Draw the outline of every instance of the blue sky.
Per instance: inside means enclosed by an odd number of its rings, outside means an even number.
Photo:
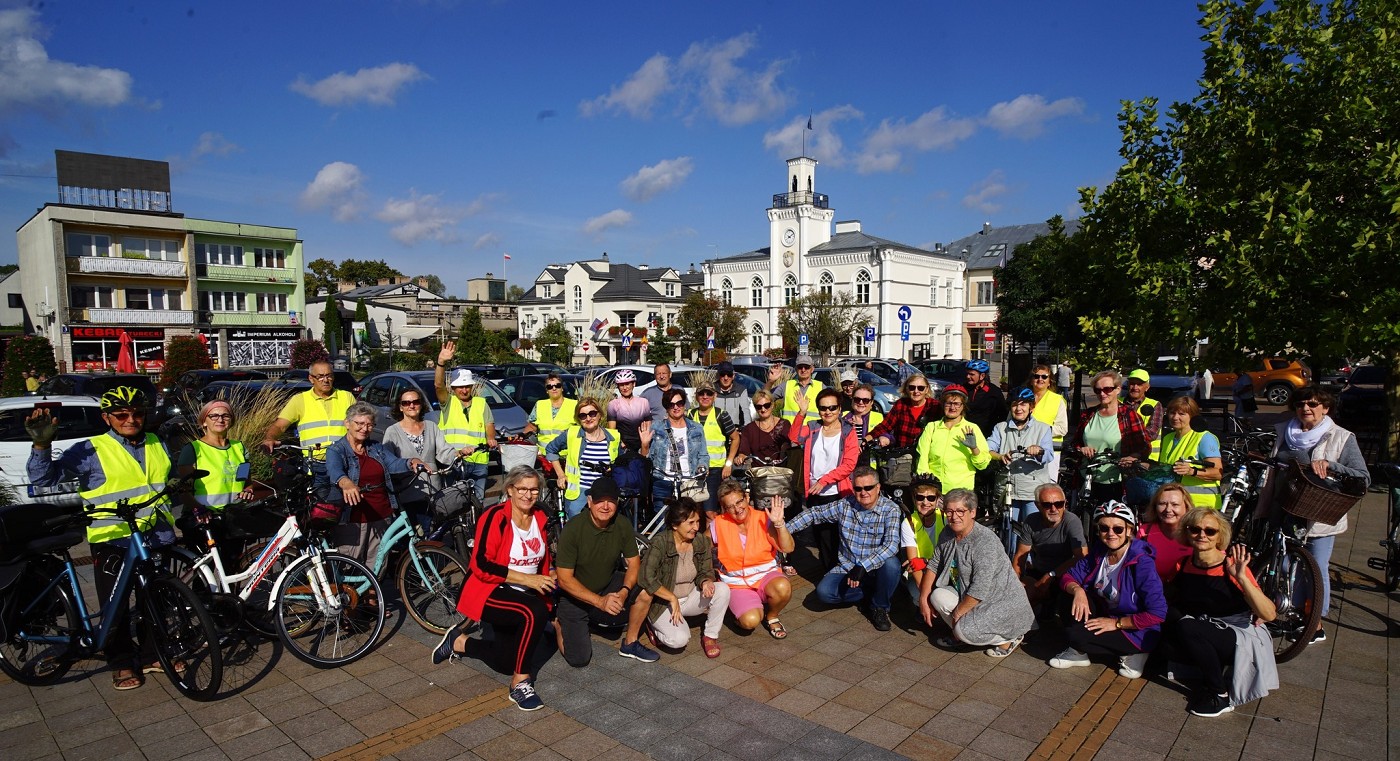
[[[468,277],[505,270],[511,282],[529,282],[543,265],[610,254],[614,261],[677,266],[767,245],[766,206],[784,187],[784,159],[798,154],[808,113],[807,154],[818,158],[817,191],[829,194],[838,219],[861,219],[867,232],[917,246],[952,241],[982,226],[1032,222],[1075,212],[1078,186],[1106,184],[1118,165],[1120,100],[1156,96],[1165,103],[1191,97],[1202,66],[1194,4],[1170,2],[836,3],[660,3],[390,2],[98,3],[57,1],[0,8],[0,213],[13,230],[56,196],[52,151],[60,149],[170,160],[175,209],[189,216],[298,228],[308,257],[383,259],[408,274],[438,274],[459,295]],[[16,261],[14,236],[0,239],[0,263]]]

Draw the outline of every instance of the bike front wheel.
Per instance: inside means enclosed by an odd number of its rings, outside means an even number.
[[[428,631],[441,635],[462,618],[456,608],[466,576],[466,562],[455,553],[436,543],[418,542],[400,557],[396,571],[397,589],[410,617]]]
[[[146,583],[143,598],[145,635],[151,638],[160,663],[178,691],[193,700],[206,701],[214,699],[221,684],[223,665],[218,631],[210,614],[198,597],[186,584],[171,578],[157,578]]]
[[[63,583],[48,584],[54,577],[44,572],[37,564],[32,563],[23,571],[10,600],[0,602],[0,614],[6,604],[16,606],[6,625],[0,627],[4,637],[0,642],[0,671],[21,684],[36,686],[53,684],[64,677],[73,663],[72,653],[80,624],[75,604]]]
[[[276,613],[279,635],[286,646],[299,658],[317,667],[328,668],[348,664],[364,656],[374,645],[383,629],[386,619],[381,588],[371,571],[353,558],[335,553],[316,553],[303,557],[292,564],[276,586]]]
[[[1275,659],[1277,663],[1284,663],[1300,654],[1310,643],[1321,622],[1322,571],[1312,555],[1301,542],[1288,537],[1280,551],[1268,553],[1268,559],[1255,574],[1261,590],[1274,602],[1277,613],[1275,620],[1267,625],[1274,642]]]

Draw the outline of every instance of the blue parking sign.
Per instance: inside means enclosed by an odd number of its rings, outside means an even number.
[[[867,342],[874,341],[876,337],[876,329],[872,326],[865,328],[865,339]]]
[[[906,320],[901,322],[901,341],[908,341],[910,336],[910,322]]]

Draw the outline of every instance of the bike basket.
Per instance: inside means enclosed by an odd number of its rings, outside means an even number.
[[[470,493],[474,488],[470,482],[458,482],[448,486],[441,491],[431,497],[431,511],[435,519],[445,519],[451,517],[465,508],[470,504]]]
[[[786,467],[768,466],[750,468],[749,474],[752,494],[756,497],[764,497],[785,496],[790,493],[794,474],[792,470]]]
[[[910,486],[912,482],[914,471],[914,458],[912,454],[904,453],[885,458],[880,464],[879,469],[880,482],[885,486],[899,488]]]
[[[65,507],[51,504],[35,503],[0,507],[0,562],[17,558],[27,553],[27,547],[31,541],[62,533],[69,529],[46,527],[43,522],[54,518],[71,517],[75,518],[83,513],[82,506],[71,506]]]
[[[1289,470],[1289,488],[1283,508],[1289,514],[1306,520],[1329,524],[1336,524],[1364,497],[1364,489],[1357,494],[1350,494],[1326,485],[1300,463],[1295,462]]]
[[[316,500],[309,509],[308,520],[318,528],[326,528],[341,523],[343,516],[349,513],[346,504]]]
[[[508,472],[513,468],[519,466],[527,466],[534,467],[537,461],[538,449],[534,444],[514,444],[504,443],[499,445],[500,455],[503,470]]]

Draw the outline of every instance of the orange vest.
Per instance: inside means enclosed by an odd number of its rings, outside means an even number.
[[[711,524],[711,535],[715,544],[716,556],[721,566],[720,579],[733,587],[754,588],[763,576],[777,569],[776,556],[777,550],[770,539],[766,514],[752,507],[750,516],[745,525],[741,526],[727,515],[718,516]]]

